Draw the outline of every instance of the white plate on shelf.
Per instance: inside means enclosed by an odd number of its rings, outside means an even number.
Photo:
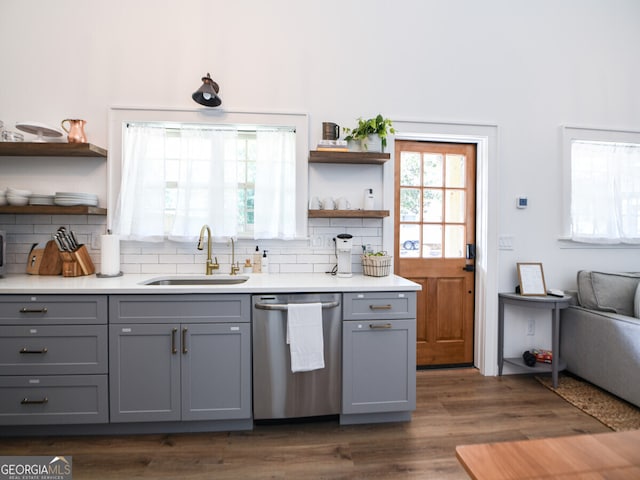
[[[55,198],[54,203],[60,206],[78,206],[82,205],[89,206],[97,206],[98,202],[97,200],[70,199],[63,199]]]
[[[54,195],[34,194],[32,194],[29,200],[29,204],[32,205],[54,205]]]
[[[78,193],[70,192],[56,192],[55,195],[57,197],[78,198],[97,198],[97,194],[86,193],[76,192]]]
[[[20,130],[37,136],[36,141],[44,142],[45,141],[43,137],[59,137],[63,136],[63,132],[59,129],[50,126],[43,123],[30,121],[26,121],[24,122],[17,122],[15,125],[16,128]]]

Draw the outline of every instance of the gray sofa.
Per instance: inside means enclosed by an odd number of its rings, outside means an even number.
[[[561,311],[561,338],[560,347],[562,359],[566,362],[568,371],[602,388],[635,405],[640,407],[640,318],[640,273],[610,273],[590,271],[579,271],[578,276],[577,304]]]

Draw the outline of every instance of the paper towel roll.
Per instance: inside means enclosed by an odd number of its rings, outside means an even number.
[[[120,274],[120,238],[116,235],[109,234],[101,236],[101,275],[114,276]]]

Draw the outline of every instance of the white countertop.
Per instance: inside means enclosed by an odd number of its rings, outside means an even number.
[[[325,292],[388,291],[416,291],[421,289],[420,285],[404,278],[394,275],[382,277],[374,277],[355,274],[350,278],[339,278],[325,273],[267,274],[248,274],[249,279],[245,283],[229,285],[170,285],[152,286],[141,283],[151,279],[164,277],[195,278],[202,278],[204,275],[125,274],[119,277],[99,278],[95,275],[75,277],[49,276],[42,276],[22,274],[11,274],[0,278],[0,294],[174,294],[197,293],[272,293]]]

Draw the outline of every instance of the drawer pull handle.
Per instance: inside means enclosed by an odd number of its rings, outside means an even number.
[[[33,405],[44,404],[48,403],[48,398],[46,397],[40,400],[31,400],[30,401],[28,397],[26,397],[22,399],[20,403],[23,405]]]
[[[47,307],[39,308],[41,309],[32,309],[25,307],[24,307],[20,309],[20,313],[47,313],[48,310]]]
[[[390,304],[386,304],[388,305],[371,305],[368,307],[372,310],[390,310],[392,309],[392,305]]]
[[[176,354],[177,353],[176,342],[176,333],[178,329],[177,328],[173,328],[172,330],[171,337],[171,348],[172,354]]]
[[[183,354],[187,354],[188,352],[186,341],[187,328],[183,328],[182,333],[182,352]]]
[[[48,349],[45,347],[40,350],[30,350],[26,348],[28,347],[24,347],[18,352],[21,354],[44,354],[48,352]]]
[[[388,323],[386,324],[369,324],[369,328],[372,329],[390,329],[392,328],[392,324]]]

